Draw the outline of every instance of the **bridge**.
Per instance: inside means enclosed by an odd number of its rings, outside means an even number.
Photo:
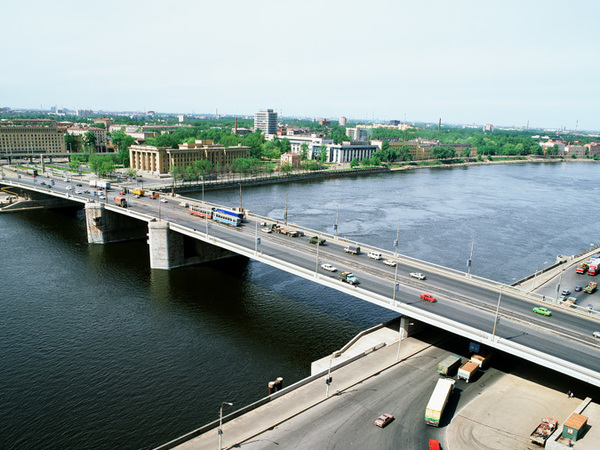
[[[237,255],[241,255],[401,314],[400,339],[416,332],[425,325],[437,327],[593,384],[600,387],[600,349],[591,334],[600,328],[596,312],[567,308],[521,289],[352,241],[287,223],[287,228],[300,232],[304,238],[264,232],[262,224],[276,221],[246,211],[242,226],[232,227],[192,215],[181,203],[186,201],[202,207],[203,201],[166,196],[167,202],[145,197],[136,198],[127,193],[128,208],[114,205],[112,198],[119,191],[114,189],[104,199],[82,182],[54,179],[54,186],[48,178],[21,176],[5,168],[0,184],[29,197],[27,205],[56,207],[63,206],[85,207],[88,242],[99,244],[136,239],[148,239],[151,268],[165,270]],[[357,287],[340,281],[337,275],[342,270],[352,272],[360,281]],[[367,256],[370,251],[383,254],[383,259],[395,261],[395,268]],[[532,313],[534,306],[546,306],[552,310],[552,316],[547,317]],[[327,240],[324,245],[311,244],[306,239],[312,235]],[[350,245],[362,247],[359,255],[353,255],[344,251]],[[426,302],[419,297],[427,292],[437,298],[437,302]],[[408,275],[412,272],[424,272],[428,278],[422,281]],[[330,264],[339,269],[337,273],[324,270],[322,264]],[[8,208],[19,209],[23,203],[12,203]],[[206,202],[207,207],[220,207]]]

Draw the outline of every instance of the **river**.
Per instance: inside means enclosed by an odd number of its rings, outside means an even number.
[[[87,244],[83,212],[32,211],[0,215],[1,284],[0,295],[0,379],[2,386],[0,449],[32,448],[59,449],[69,448],[122,449],[152,448],[218,418],[218,408],[224,400],[239,408],[266,395],[268,382],[282,376],[286,386],[310,374],[310,363],[339,348],[360,331],[395,317],[393,313],[262,264],[240,258],[167,272],[149,269],[148,249],[144,241],[101,246]],[[399,253],[465,271],[473,243],[472,274],[509,283],[553,263],[557,254],[576,254],[598,243],[597,177],[600,164],[581,163],[516,164],[426,169],[394,173],[247,188],[242,191],[243,207],[281,221],[287,206],[288,221],[333,234],[337,216],[338,234],[392,251],[399,228]],[[239,190],[205,192],[206,200],[238,207]]]

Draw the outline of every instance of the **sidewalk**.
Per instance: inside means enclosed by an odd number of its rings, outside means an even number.
[[[296,388],[292,386],[286,390],[281,391],[282,395],[244,414],[227,421],[225,416],[223,424],[223,448],[230,448],[251,438],[326,400],[326,391],[325,374],[320,374],[308,382]],[[400,358],[398,362],[398,343],[387,345],[366,355],[350,364],[331,371],[332,383],[329,388],[329,398],[355,385],[411,356],[420,352],[432,345],[428,340],[435,340],[433,333],[422,333],[424,339],[410,338],[403,339],[400,345]],[[187,443],[176,440],[159,447],[160,449],[175,448],[189,450],[200,450],[207,449],[214,450],[218,445],[218,421],[213,423],[211,428],[196,437],[191,432]]]

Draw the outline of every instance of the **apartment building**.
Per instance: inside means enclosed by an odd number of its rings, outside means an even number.
[[[267,109],[265,110],[261,110],[254,115],[254,126],[255,130],[261,130],[264,134],[269,135],[273,135],[277,134],[277,113],[271,109]]]
[[[5,124],[0,124],[0,155],[29,154],[65,153],[64,129],[58,127],[56,122],[51,120],[21,120],[15,119]]]

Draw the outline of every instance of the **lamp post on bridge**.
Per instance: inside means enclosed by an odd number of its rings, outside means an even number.
[[[218,430],[219,442],[219,450],[222,450],[222,437],[223,433],[222,428],[222,418],[223,406],[225,405],[229,406],[233,406],[233,403],[227,402],[222,402],[219,411],[219,426]]]

